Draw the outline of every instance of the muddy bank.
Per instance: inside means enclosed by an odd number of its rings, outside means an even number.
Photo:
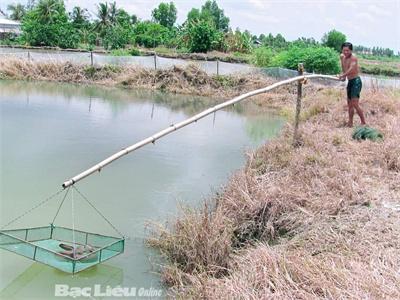
[[[362,104],[369,124],[382,132],[385,137],[382,142],[356,141],[351,138],[352,129],[344,127],[347,116],[344,90],[330,88],[310,93],[305,97],[301,127],[301,147],[292,148],[292,129],[289,124],[278,138],[249,154],[246,166],[231,178],[222,191],[199,208],[184,208],[181,215],[164,226],[153,226],[149,245],[159,250],[169,262],[160,269],[171,296],[185,298],[228,299],[322,299],[400,298],[400,279],[399,275],[400,257],[400,210],[400,161],[400,95],[398,91],[363,91]],[[278,104],[290,116],[293,112],[293,104]]]

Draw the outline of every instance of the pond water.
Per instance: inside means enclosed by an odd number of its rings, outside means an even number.
[[[0,299],[55,299],[55,284],[66,284],[70,287],[93,287],[99,284],[101,289],[118,286],[148,289],[161,289],[160,278],[154,265],[161,261],[156,252],[145,245],[144,238],[149,235],[146,223],[151,222],[164,223],[174,218],[182,205],[196,206],[221,188],[232,174],[244,164],[246,149],[253,148],[276,135],[285,121],[272,113],[260,113],[256,106],[249,102],[217,113],[215,118],[210,116],[114,162],[99,173],[92,175],[75,185],[127,238],[124,253],[104,263],[73,276],[0,249]],[[63,182],[115,152],[172,124],[182,120],[216,103],[213,99],[165,94],[154,92],[62,84],[12,81],[0,81],[0,200],[0,227],[60,189]],[[76,229],[105,234],[117,234],[77,193],[67,196],[55,224],[70,227],[73,221]],[[61,194],[7,227],[11,229],[50,225],[63,194]]]

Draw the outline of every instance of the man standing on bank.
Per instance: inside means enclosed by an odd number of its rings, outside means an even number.
[[[340,56],[342,70],[342,74],[339,75],[339,79],[343,81],[347,78],[348,79],[347,92],[347,96],[349,119],[348,124],[349,128],[353,126],[353,121],[354,111],[356,111],[359,116],[361,121],[361,125],[366,125],[364,114],[362,110],[359,105],[359,101],[362,84],[361,79],[359,76],[359,71],[358,60],[356,56],[352,53],[353,45],[348,42],[344,42],[341,47],[342,52]]]

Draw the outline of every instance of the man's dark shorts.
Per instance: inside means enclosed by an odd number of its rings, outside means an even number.
[[[362,87],[362,82],[360,77],[356,77],[348,81],[347,90],[347,99],[349,100],[353,98],[360,98],[360,94]]]

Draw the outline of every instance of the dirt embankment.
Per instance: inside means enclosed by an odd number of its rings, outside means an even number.
[[[178,218],[165,226],[153,226],[152,238],[148,242],[165,256],[168,263],[162,267],[162,275],[171,295],[183,298],[232,299],[400,299],[400,95],[398,91],[363,91],[362,104],[369,124],[382,132],[385,137],[382,142],[356,141],[351,138],[352,129],[343,126],[347,118],[343,90],[333,89],[324,89],[310,93],[305,97],[301,128],[301,147],[292,148],[292,129],[289,124],[279,137],[249,154],[246,167],[233,176],[223,190],[199,209],[184,208]],[[286,107],[283,111],[292,112]]]
[[[194,65],[189,65],[185,67],[180,67],[176,66],[165,70],[154,70],[131,66],[121,67],[108,65],[100,67],[95,67],[79,64],[51,62],[35,62],[22,59],[8,58],[2,58],[0,61],[0,79],[38,80],[92,84],[90,83],[112,86],[120,86],[128,88],[142,88],[162,90],[167,92],[205,96],[212,96],[217,98],[221,98],[238,95],[245,92],[269,85],[275,81],[259,74],[253,74],[226,76],[211,76],[206,73]]]

